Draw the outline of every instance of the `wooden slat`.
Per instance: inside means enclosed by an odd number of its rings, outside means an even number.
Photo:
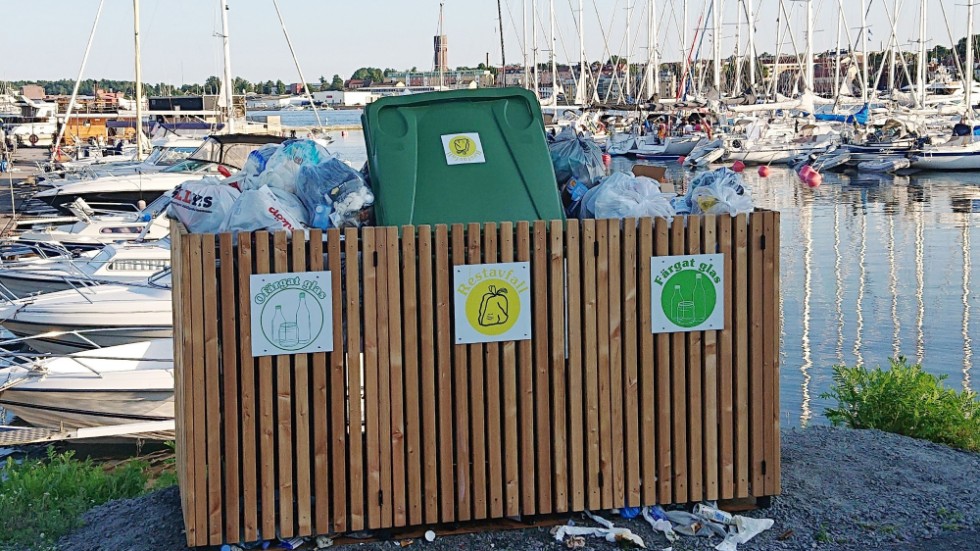
[[[434,281],[433,268],[432,232],[430,226],[418,226],[417,231],[418,271],[419,347],[421,354],[421,391],[420,395],[421,419],[421,432],[422,476],[424,492],[424,522],[429,525],[439,522],[438,436],[437,429],[436,356],[435,352],[437,337],[435,321],[435,302],[433,298]]]
[[[407,513],[405,439],[405,425],[404,364],[402,344],[402,328],[401,290],[400,279],[403,268],[400,262],[398,228],[390,227],[385,229],[386,236],[387,278],[388,324],[389,346],[389,395],[391,463],[392,522],[394,526],[405,526],[407,522]]]
[[[206,396],[204,360],[204,341],[201,337],[204,332],[204,322],[202,272],[202,234],[192,234],[189,244],[190,254],[190,273],[192,321],[190,328],[192,336],[192,355],[189,363],[194,405],[193,432],[194,463],[197,467],[193,481],[195,500],[195,520],[197,537],[200,542],[209,541],[210,532],[208,528],[209,512],[207,479],[208,473],[207,467]]]
[[[365,449],[367,485],[367,529],[375,529],[383,526],[381,510],[382,497],[381,492],[381,449],[379,429],[380,414],[378,410],[380,401],[378,375],[379,366],[378,359],[379,350],[378,333],[379,314],[378,309],[376,254],[377,250],[376,239],[379,231],[375,228],[364,228],[361,235],[363,278],[363,319],[364,389]]]
[[[536,513],[535,476],[535,440],[534,397],[534,366],[532,362],[532,341],[524,340],[518,342],[518,392],[519,398],[518,423],[520,434],[521,514],[528,515]],[[517,244],[517,262],[531,261],[530,225],[526,222],[522,221],[517,224],[516,240]],[[537,333],[532,333],[532,339],[538,339]],[[532,296],[536,287],[532,287]]]
[[[621,237],[619,220],[609,220],[608,231],[607,259],[609,272],[608,277],[608,325],[606,331],[609,336],[609,394],[610,398],[612,497],[615,506],[626,506],[626,482],[624,428],[624,374],[622,346],[622,309]]]
[[[603,508],[601,487],[599,483],[601,470],[600,457],[599,396],[598,373],[597,315],[596,266],[596,221],[586,219],[582,224],[582,237],[581,244],[583,271],[582,281],[583,291],[584,334],[582,338],[584,345],[584,374],[586,445],[586,474],[587,508],[594,510]]]
[[[585,510],[585,487],[584,410],[582,350],[582,316],[581,252],[580,223],[576,220],[568,220],[566,231],[567,279],[567,300],[568,396],[566,408],[568,419],[568,473],[570,485],[570,508],[574,511]]]
[[[277,355],[275,359],[276,385],[276,405],[275,410],[278,457],[278,472],[277,487],[279,498],[279,531],[282,537],[292,537],[295,533],[294,505],[296,488],[294,481],[293,460],[295,452],[293,448],[292,401],[292,357],[288,355]],[[286,273],[289,268],[288,263],[287,232],[275,232],[273,236],[274,256],[274,273]]]
[[[333,311],[333,349],[329,356],[323,353],[313,354],[314,370],[325,375],[329,364],[329,390],[325,393],[330,396],[329,412],[330,418],[328,425],[330,433],[330,476],[333,493],[332,503],[330,507],[333,530],[340,532],[347,530],[348,522],[347,450],[351,440],[361,440],[359,416],[351,417],[354,437],[348,438],[348,425],[345,409],[349,412],[352,408],[348,401],[359,401],[360,385],[347,387],[349,377],[345,369],[346,357],[344,351],[344,312],[342,247],[339,230],[332,229],[327,232],[327,250],[331,284]],[[316,233],[311,233],[310,254],[310,270],[315,271],[323,270],[323,239]],[[315,389],[319,394],[321,400],[325,397],[318,384]],[[349,400],[348,393],[352,388],[355,396]],[[353,369],[359,372],[359,361]],[[361,410],[358,403],[358,415]],[[353,260],[348,265],[357,263]],[[322,495],[328,495],[326,491]]]
[[[203,366],[205,375],[207,460],[208,511],[209,543],[214,545],[222,543],[223,517],[222,485],[221,414],[221,390],[219,381],[218,336],[217,316],[211,314],[217,311],[218,303],[216,284],[216,257],[214,236],[208,235],[202,238],[202,264],[203,312],[208,313],[204,317],[204,349]]]
[[[749,308],[749,403],[757,406],[749,408],[750,438],[750,470],[751,492],[753,496],[765,495],[763,467],[765,442],[764,402],[765,398],[764,389],[765,367],[763,363],[765,343],[763,329],[764,303],[762,297],[764,276],[763,269],[763,252],[760,247],[763,234],[765,213],[750,217],[749,230],[750,234],[749,249],[749,291],[750,295]]]
[[[552,447],[549,379],[548,288],[547,278],[548,268],[547,241],[547,224],[543,221],[535,221],[533,227],[532,296],[533,307],[534,381],[535,424],[536,448],[537,514],[546,514],[553,511],[551,451]]]
[[[687,440],[688,414],[687,393],[688,389],[686,368],[687,358],[686,335],[682,333],[672,333],[671,338],[672,423],[673,427],[673,497],[678,502],[688,501],[688,479],[689,473]],[[683,255],[685,251],[685,217],[674,216],[670,230],[670,255]]]
[[[255,364],[251,348],[251,324],[250,281],[253,263],[252,246],[252,235],[248,233],[238,233],[238,282],[238,294],[239,344],[241,392],[240,396],[241,408],[240,416],[242,441],[242,487],[243,537],[244,541],[255,541],[258,537],[258,507],[257,436]]]
[[[686,384],[687,389],[688,469],[688,495],[691,500],[703,500],[702,474],[703,462],[702,389],[702,358],[703,332],[693,331],[686,333],[687,357]],[[704,217],[689,217],[685,239],[685,249],[688,254],[701,254],[701,227]]]
[[[366,527],[365,478],[365,457],[367,451],[364,446],[364,433],[362,401],[364,382],[364,369],[361,333],[361,292],[360,277],[362,261],[359,261],[359,242],[357,228],[344,228],[345,280],[344,303],[347,322],[347,339],[345,359],[347,368],[347,380],[349,431],[349,455],[347,460],[349,471],[349,529],[354,530],[362,530]],[[317,495],[326,495],[326,473],[324,468],[322,487],[318,477]],[[318,532],[325,533],[320,527],[318,510]],[[335,309],[342,303],[335,303]]]
[[[197,465],[195,450],[194,429],[195,414],[193,368],[193,309],[190,303],[191,297],[191,236],[186,234],[178,236],[181,273],[174,283],[179,291],[179,298],[182,309],[175,330],[179,329],[181,346],[180,376],[181,394],[180,411],[184,412],[184,420],[180,423],[182,440],[178,450],[183,449],[182,462],[185,468],[181,489],[186,537],[193,545],[202,545],[206,543],[206,534],[197,533],[196,510],[196,487]]]
[[[702,423],[703,445],[702,467],[703,473],[703,496],[709,500],[717,500],[719,496],[718,467],[718,368],[717,331],[707,331],[703,333],[702,380],[703,389],[702,398],[702,406],[703,419]],[[714,215],[703,216],[702,225],[702,252],[706,254],[716,254],[718,250],[717,243],[717,223]],[[715,285],[716,302],[723,302],[724,289]]]
[[[776,468],[768,468],[772,465],[776,465],[774,444],[778,436],[778,399],[774,393],[778,376],[775,363],[776,359],[773,343],[779,340],[777,328],[778,321],[777,304],[772,300],[772,296],[779,296],[774,291],[778,274],[775,270],[775,253],[778,249],[778,239],[774,234],[776,222],[774,212],[762,212],[763,232],[766,247],[762,250],[763,288],[757,300],[762,304],[763,330],[763,386],[764,404],[762,409],[764,446],[763,459],[765,467],[764,472],[764,493],[769,496],[775,493]]]
[[[718,360],[717,407],[719,416],[718,431],[718,448],[720,488],[718,496],[722,499],[734,499],[734,444],[733,421],[733,356],[732,352],[733,320],[733,293],[734,289],[733,266],[732,225],[734,218],[720,215],[717,219],[717,232],[718,252],[724,255],[724,276],[725,288],[723,293],[724,329],[719,335]]]
[[[333,529],[335,518],[346,524],[346,502],[342,502],[339,507],[331,505],[329,488],[331,467],[336,471],[337,458],[340,451],[340,466],[346,463],[346,454],[343,397],[344,382],[340,383],[340,403],[330,397],[337,394],[337,383],[333,381],[328,384],[327,353],[316,353],[309,356],[308,362],[312,364],[311,387],[308,394],[312,402],[311,421],[312,433],[312,495],[315,496],[313,525],[316,533],[327,533]],[[334,367],[339,360],[343,371],[343,330],[337,319],[342,318],[343,302],[339,280],[340,271],[339,232],[332,229],[327,235],[331,274],[333,312],[323,314],[333,316],[334,351],[330,353],[329,364]],[[323,233],[319,230],[312,230],[308,246],[310,272],[323,271]],[[337,432],[338,418],[341,422],[340,433]],[[337,267],[333,266],[333,257],[337,257]],[[337,503],[336,492],[332,502]],[[336,375],[332,366],[331,376]],[[298,379],[297,388],[301,387]]]
[[[630,218],[623,221],[622,244],[622,289],[621,294],[622,298],[623,388],[624,448],[626,464],[626,504],[633,507],[642,505],[641,494],[640,464],[643,456],[643,447],[648,446],[655,449],[655,436],[648,442],[640,441],[639,423],[645,413],[639,409],[639,387],[636,313],[637,309],[637,260],[636,237],[637,221]]]
[[[772,417],[773,429],[773,438],[771,442],[771,458],[772,462],[769,469],[773,474],[773,482],[769,492],[773,496],[781,493],[781,443],[780,420],[780,353],[781,320],[780,313],[781,281],[780,272],[781,226],[780,212],[773,212],[774,219],[771,232],[768,238],[768,249],[773,258],[773,267],[771,271],[773,277],[772,286],[769,288],[767,298],[772,301],[771,314],[771,321],[774,326],[773,336],[769,349],[773,359],[771,376],[773,383],[772,395],[773,403]]]
[[[469,367],[467,354],[469,345],[456,344],[454,348],[454,361],[453,370],[454,374],[455,406],[456,485],[455,491],[456,495],[457,519],[461,521],[473,519],[472,502],[473,482],[471,476],[471,454],[469,424]],[[452,262],[454,266],[466,264],[466,242],[464,225],[456,224],[452,226]]]
[[[473,519],[487,519],[487,486],[485,396],[484,382],[485,378],[484,367],[484,354],[485,348],[483,344],[472,344],[467,346],[469,355],[469,410],[472,462],[471,466]],[[467,264],[482,264],[482,253],[480,224],[473,223],[468,225],[467,234]]]
[[[502,374],[500,361],[501,357],[501,344],[488,342],[485,346],[485,404],[486,426],[485,443],[488,478],[488,490],[487,495],[489,510],[489,518],[502,518],[504,514],[504,496],[502,442],[502,397],[501,390]],[[483,229],[483,257],[485,263],[498,263],[498,240],[496,223],[487,223]]]
[[[260,494],[261,502],[261,534],[273,534],[277,528],[277,516],[275,512],[276,470],[274,454],[275,446],[275,428],[273,414],[273,372],[271,356],[263,356],[258,359],[257,396],[259,407],[259,445],[256,449],[261,450],[262,457],[259,461],[261,484]],[[255,242],[255,274],[268,274],[270,270],[270,242],[268,232],[254,232]]]
[[[407,467],[407,487],[408,515],[406,521],[409,525],[423,524],[422,466],[420,402],[419,359],[418,301],[421,299],[417,282],[417,263],[415,227],[405,225],[402,229],[401,247],[402,265],[401,273],[404,315],[403,319],[404,335],[403,341],[404,349],[404,377],[405,435],[404,442]]]
[[[388,236],[386,228],[375,228],[375,237],[377,261],[376,272],[377,319],[378,357],[377,378],[378,384],[378,427],[380,458],[380,484],[379,497],[381,509],[381,526],[386,527],[393,526],[393,493],[392,422],[391,391],[391,352],[389,346],[392,328],[390,324],[389,315],[390,305],[388,299]]]
[[[312,477],[310,457],[310,398],[309,355],[297,354],[292,356],[295,387],[293,392],[292,413],[295,420],[293,459],[295,466],[296,522],[298,534],[312,534]],[[307,272],[306,237],[303,231],[297,230],[292,233],[290,246],[292,262],[289,270],[293,272]],[[317,231],[316,239],[321,239],[320,232]],[[310,239],[315,238],[311,232]]]
[[[568,439],[566,415],[565,304],[565,277],[563,229],[561,221],[551,221],[550,225],[549,246],[549,275],[550,283],[548,291],[550,327],[550,340],[551,418],[552,469],[554,502],[553,512],[568,512],[567,444]]]
[[[735,480],[736,486],[735,497],[746,497],[750,496],[749,483],[749,423],[748,412],[750,405],[749,401],[748,380],[749,371],[748,308],[749,281],[748,276],[748,221],[746,215],[736,215],[732,231],[734,242],[734,307],[733,311],[734,319],[733,329],[735,366],[734,370],[735,402]]]
[[[503,397],[503,444],[505,512],[507,516],[518,516],[521,510],[520,492],[518,411],[517,356],[517,345],[513,340],[501,344],[501,362]],[[514,225],[509,222],[502,222],[500,228],[499,246],[500,250],[500,261],[506,263],[514,261]]]
[[[599,450],[600,486],[603,509],[621,506],[614,502],[613,447],[610,378],[610,333],[609,306],[610,300],[609,279],[609,220],[596,220],[596,242],[598,246],[598,255],[596,263],[597,331],[597,364],[599,409]]]
[[[240,524],[240,472],[239,451],[240,415],[238,379],[239,369],[236,345],[238,332],[236,311],[234,253],[232,237],[230,233],[219,234],[219,257],[220,307],[215,306],[221,322],[221,369],[222,418],[224,433],[222,452],[224,459],[224,473],[223,480],[225,517],[224,534],[229,536],[236,535],[241,537]]]
[[[657,488],[658,473],[657,468],[658,451],[662,442],[657,434],[656,368],[654,342],[651,325],[651,258],[653,254],[653,220],[647,217],[639,220],[635,260],[639,270],[638,288],[639,332],[638,337],[639,347],[637,372],[639,388],[639,440],[642,444],[641,449],[641,473],[642,481],[641,496],[643,504],[660,503],[667,503],[658,499]]]
[[[657,457],[658,503],[675,503],[673,483],[674,479],[674,444],[671,431],[673,426],[672,417],[671,349],[672,339],[668,333],[658,333],[655,339],[656,417],[657,447]],[[659,217],[655,220],[653,244],[656,256],[667,256],[670,252],[670,223]]]
[[[454,476],[453,375],[454,338],[455,332],[450,320],[452,285],[452,275],[449,252],[450,248],[450,240],[446,226],[439,225],[435,227],[435,299],[437,310],[436,314],[437,366],[437,383],[438,409],[437,413],[438,429],[438,461],[440,508],[440,521],[451,522],[456,519],[455,502],[456,497]]]

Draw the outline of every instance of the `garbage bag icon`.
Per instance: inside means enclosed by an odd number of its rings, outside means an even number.
[[[482,296],[478,314],[478,322],[480,326],[487,327],[505,324],[509,318],[509,306],[506,289],[498,289],[494,286],[489,286],[489,291]]]

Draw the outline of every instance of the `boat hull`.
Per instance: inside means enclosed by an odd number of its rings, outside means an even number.
[[[42,324],[15,319],[8,319],[3,322],[3,327],[19,338],[26,338],[26,342],[38,352],[56,354],[67,354],[102,347],[114,346],[152,339],[172,337],[173,331],[172,326],[150,326],[132,327],[118,326],[114,327],[59,324],[50,323]]]
[[[927,170],[980,170],[980,151],[956,153],[945,153],[919,152],[912,159],[912,168]]]

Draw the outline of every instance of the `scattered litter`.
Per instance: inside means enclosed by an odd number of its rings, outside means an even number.
[[[587,510],[584,513],[588,518],[607,529],[611,529],[615,526],[611,521],[594,514],[591,511]]]
[[[661,193],[659,183],[647,177],[637,177],[627,173],[617,172],[605,178],[583,196],[578,206],[578,217],[582,219],[587,218],[605,219],[614,218],[664,217],[669,218],[676,214],[670,200],[674,195]]]
[[[399,546],[403,548],[411,545],[415,542],[414,541],[413,539],[403,539],[399,541]]]
[[[605,167],[601,150],[594,140],[590,138],[577,136],[573,127],[566,127],[555,137],[553,142],[549,144],[550,153],[559,187],[565,184],[571,179],[588,188],[593,187],[605,175]]]
[[[729,214],[733,216],[742,213],[750,213],[754,209],[752,200],[748,191],[745,187],[741,176],[728,168],[721,168],[714,171],[701,174],[691,181],[686,195],[674,199],[673,205],[678,214]]]
[[[638,507],[624,507],[618,511],[622,518],[628,519],[632,519],[638,517],[641,513],[641,509]]]
[[[424,536],[427,542],[432,542],[436,539],[436,535],[434,531],[430,530],[429,530],[425,532]]]
[[[582,536],[568,536],[565,540],[565,544],[567,548],[572,549],[576,549],[585,548],[586,539]]]
[[[280,547],[283,549],[292,550],[297,549],[302,546],[305,542],[305,538],[301,537],[297,537],[284,540],[280,540]]]
[[[321,535],[315,538],[315,549],[319,550],[328,548],[333,546],[334,542],[333,539],[328,536]]]
[[[723,524],[730,525],[734,523],[732,515],[726,512],[705,504],[697,504],[694,509],[693,513],[708,520]]]
[[[670,522],[667,518],[663,510],[659,505],[652,507],[644,507],[642,511],[642,516],[651,526],[655,530],[663,533],[668,541],[672,543],[676,541],[680,538],[674,531]]]
[[[776,538],[779,541],[784,541],[790,538],[794,533],[793,529],[788,529]]]
[[[611,543],[620,543],[627,542],[645,549],[646,547],[641,537],[633,533],[627,528],[596,528],[572,526],[560,526],[554,531],[555,539],[559,542],[564,542],[567,536],[592,536],[602,538]]]

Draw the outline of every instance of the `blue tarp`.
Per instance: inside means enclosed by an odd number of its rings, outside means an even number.
[[[850,115],[834,114],[814,114],[815,119],[818,121],[840,122],[849,123],[856,123],[862,125],[866,125],[868,120],[869,112],[869,108],[866,103],[860,110]]]

